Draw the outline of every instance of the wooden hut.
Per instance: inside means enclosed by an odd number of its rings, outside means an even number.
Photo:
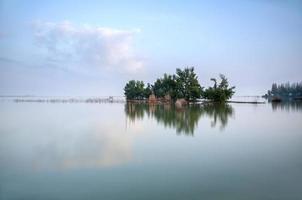
[[[171,101],[171,96],[168,94],[167,93],[164,97],[164,101],[167,103],[170,103]]]
[[[153,94],[152,93],[149,97],[148,102],[150,104],[156,104],[157,102],[156,96]]]
[[[185,99],[181,98],[182,99],[177,99],[175,103],[176,108],[182,108],[183,106],[188,104],[188,103]]]

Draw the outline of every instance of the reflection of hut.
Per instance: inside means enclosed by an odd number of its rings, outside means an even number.
[[[150,95],[148,100],[149,104],[156,104],[157,102],[156,96],[153,94]]]
[[[182,98],[183,99],[177,99],[175,103],[176,108],[180,108],[188,103],[187,102],[186,100]]]
[[[150,113],[154,113],[156,110],[156,105],[153,104],[149,106],[149,111]]]

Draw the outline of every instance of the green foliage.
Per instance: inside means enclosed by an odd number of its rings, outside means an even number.
[[[204,92],[198,81],[198,77],[194,71],[194,67],[188,68],[182,69],[176,68],[176,74],[172,75],[164,74],[163,78],[158,78],[155,82],[153,86],[149,84],[145,87],[143,81],[138,81],[132,80],[127,83],[124,89],[125,93],[127,99],[137,99],[139,100],[147,98],[154,92],[155,96],[159,97],[163,97],[168,94],[169,94],[173,100],[179,98],[183,98],[189,101],[195,101],[200,98],[208,99],[217,102],[223,102],[231,98],[234,93],[234,87],[229,87],[228,81],[224,75],[220,75],[221,82],[219,84],[215,78],[210,79],[214,82],[214,86],[208,88]]]
[[[193,101],[201,97],[201,91],[202,89],[198,81],[198,78],[195,72],[193,67],[191,68],[185,68],[184,70],[178,69],[176,71],[176,75],[172,75],[164,74],[163,78],[158,78],[155,82],[153,86],[149,84],[144,89],[144,84],[142,81],[138,81],[132,80],[127,83],[124,89],[125,93],[127,99],[141,99],[148,98],[150,94],[154,93],[157,97],[163,97],[168,94],[170,95],[172,99],[180,98],[184,98]]]
[[[153,88],[154,94],[158,97],[163,97],[167,94],[169,94],[173,100],[176,96],[176,83],[175,76],[173,75],[164,74],[164,77],[162,78],[158,78],[155,82]]]
[[[271,90],[269,90],[266,96],[273,97],[292,97],[290,98],[298,97],[302,97],[302,82],[298,83],[294,83],[290,84],[288,81],[287,83],[279,84],[273,83],[272,86]]]
[[[144,97],[147,98],[152,94],[152,85],[150,85],[149,82],[144,90]]]
[[[187,100],[191,100],[195,101],[196,99],[201,97],[201,93],[202,89],[198,81],[198,78],[195,72],[194,71],[194,67],[190,67],[192,68],[185,68],[184,70],[178,69],[176,69],[176,74],[175,78],[176,82],[176,92],[177,98],[184,98]]]
[[[205,99],[211,100],[217,102],[224,102],[232,97],[235,92],[235,90],[234,92],[235,87],[229,87],[228,81],[226,77],[225,76],[221,74],[220,76],[221,82],[220,82],[217,87],[217,82],[215,78],[210,79],[213,81],[214,81],[214,86],[212,87],[207,88],[206,90],[202,92],[202,97]]]
[[[176,75],[170,75],[164,74],[164,77],[156,80],[153,87],[155,95],[159,97],[163,97],[164,95],[169,94],[170,95],[172,99],[180,98],[184,98],[187,100],[195,100],[201,96],[201,87],[198,81],[198,78],[194,71],[194,70],[193,66],[192,68],[185,68],[184,70],[178,69],[176,71]]]
[[[146,94],[145,88],[144,87],[144,83],[143,81],[139,81],[131,80],[126,85],[124,89],[124,93],[127,99],[144,99]]]

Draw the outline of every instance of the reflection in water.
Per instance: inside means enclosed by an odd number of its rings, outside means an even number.
[[[114,104],[65,104],[11,103],[7,102],[0,105],[0,199],[18,200],[23,199],[62,199],[66,200],[97,199],[111,200],[116,199],[140,199],[144,200],[157,199],[273,199],[288,200],[301,199],[302,171],[301,153],[302,141],[302,112],[277,110],[273,112],[270,104],[264,104],[260,106],[245,104],[217,105],[208,104],[202,105],[191,105],[177,111],[174,106],[166,105],[157,106]],[[178,137],[164,133],[176,132],[175,129],[182,133],[194,134],[198,137]],[[223,134],[217,134],[217,128],[227,126]],[[129,121],[136,120],[134,126],[125,127]],[[234,114],[236,109],[236,118],[230,122],[229,117]],[[163,125],[172,127],[167,131]],[[207,134],[196,135],[200,132],[207,132]]]
[[[228,119],[229,116],[233,116],[234,112],[234,111],[231,105],[225,104],[207,104],[203,106],[204,112],[204,113],[210,117],[213,117],[212,127],[215,127],[217,123],[217,121],[221,124],[220,128],[222,129],[227,125]]]
[[[103,104],[96,107],[92,107],[85,105],[77,105],[73,104],[68,106],[60,104],[52,105],[42,104],[20,105],[22,104],[14,105],[7,104],[8,109],[1,107],[2,112],[0,116],[0,174],[6,170],[11,170],[12,166],[17,169],[33,171],[37,170],[41,171],[50,170],[61,170],[91,168],[105,168],[122,165],[128,162],[132,159],[132,143],[138,128],[130,130],[132,134],[120,134],[124,127],[123,123],[115,124],[114,118],[120,118],[124,115],[123,106],[116,104],[110,106]],[[109,113],[109,111],[113,112],[116,106],[120,111],[112,115],[102,115],[102,112]]]
[[[128,162],[132,156],[132,135],[122,135],[116,131],[122,129],[122,127],[112,128],[103,128],[93,127],[95,130],[82,127],[75,125],[80,131],[73,129],[69,129],[65,132],[56,127],[54,129],[47,132],[50,135],[43,134],[37,129],[33,129],[32,134],[26,132],[28,138],[22,138],[24,137],[22,133],[18,133],[9,137],[15,140],[28,140],[27,145],[20,144],[18,151],[14,151],[9,155],[3,153],[3,148],[0,148],[0,160],[5,159],[7,162],[0,167],[0,171],[7,165],[11,165],[18,167],[17,163],[25,157],[27,158],[24,162],[28,169],[39,170],[44,170],[48,169],[57,170],[62,170],[88,168],[99,168],[117,166]],[[28,145],[32,146],[32,151],[26,148]],[[20,150],[21,147],[25,149]]]
[[[226,126],[228,121],[228,117],[232,116],[234,112],[232,106],[227,104],[198,104],[190,105],[181,109],[177,109],[174,105],[159,105],[137,104],[129,104],[125,104],[125,112],[127,116],[131,121],[140,120],[146,116],[154,118],[160,123],[164,124],[165,127],[170,127],[175,128],[177,133],[183,133],[187,135],[193,135],[196,127],[201,116],[206,116],[214,119],[211,124],[212,128],[216,126],[218,121],[221,124],[220,129],[222,129]]]
[[[283,102],[274,102],[276,103],[272,102],[271,104],[272,108],[274,111],[278,110],[291,111],[302,111],[302,102],[300,101],[287,101]]]

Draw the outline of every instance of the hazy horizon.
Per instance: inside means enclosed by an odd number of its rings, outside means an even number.
[[[0,95],[36,95],[59,96],[122,96],[125,83],[131,79],[142,80],[146,83],[152,83],[165,73],[173,74],[176,68],[181,68],[194,66],[202,87],[211,85],[210,79],[224,73],[232,85],[236,86],[236,95],[263,95],[270,88],[272,83],[295,82],[301,82],[302,66],[301,54],[302,50],[302,1],[239,0],[225,1],[151,1],[84,1],[13,1],[1,0],[0,8]]]

